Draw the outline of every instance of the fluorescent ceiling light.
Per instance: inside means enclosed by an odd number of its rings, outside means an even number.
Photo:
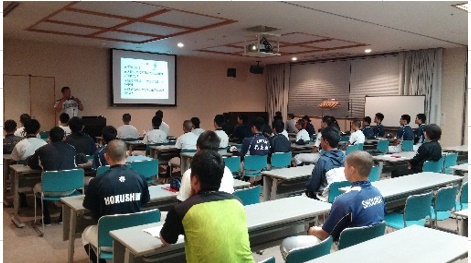
[[[452,6],[465,11],[468,12],[468,3],[464,3],[460,4],[452,5]]]
[[[367,53],[371,53],[372,50],[370,49],[365,49],[365,51],[363,52]]]
[[[297,57],[292,57],[292,61],[297,61]]]
[[[180,48],[184,47],[184,44],[183,43],[179,43],[176,45]]]

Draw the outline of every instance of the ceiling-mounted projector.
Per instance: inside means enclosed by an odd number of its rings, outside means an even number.
[[[260,61],[257,61],[257,65],[251,65],[249,71],[250,73],[255,74],[263,74],[264,69],[263,66],[260,65]]]
[[[256,38],[251,40],[245,41],[244,55],[249,56],[261,57],[274,56],[280,56],[279,49],[279,44],[277,39],[280,35],[268,33],[262,33],[255,35]]]

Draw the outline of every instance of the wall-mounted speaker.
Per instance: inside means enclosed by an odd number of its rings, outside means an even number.
[[[236,75],[236,68],[228,68],[227,71],[227,77],[234,77],[235,79]]]

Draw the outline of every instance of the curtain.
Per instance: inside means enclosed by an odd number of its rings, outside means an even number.
[[[267,78],[266,91],[267,95],[266,110],[268,112],[269,120],[269,125],[271,125],[271,121],[276,111],[280,111],[282,114],[284,120],[286,120],[288,103],[289,80],[290,74],[290,68],[289,64],[278,64],[276,65],[267,65]]]
[[[442,55],[443,51],[440,47],[439,49],[432,49],[404,52],[403,55],[403,67],[401,79],[402,83],[402,95],[425,95],[425,113],[427,117],[427,123],[434,123],[440,126],[441,114],[441,89],[442,67]],[[415,116],[411,116],[411,119],[415,119]]]

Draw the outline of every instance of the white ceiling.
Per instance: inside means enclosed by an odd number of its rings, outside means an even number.
[[[181,55],[197,56],[232,61],[242,61],[253,62],[260,59],[265,64],[287,62],[295,55],[299,61],[363,55],[366,48],[372,49],[374,54],[394,52],[400,50],[412,50],[441,47],[450,48],[467,46],[467,13],[452,6],[460,2],[375,2],[271,2],[234,1],[226,2],[196,2],[180,1],[158,2],[51,2],[23,2],[3,19],[4,39],[21,39],[57,43],[94,46],[104,48],[116,48]],[[243,56],[245,41],[255,38],[255,33],[243,29],[259,25],[272,27],[280,29],[271,33],[281,34],[280,56],[260,58]],[[177,42],[185,43],[184,49],[176,47]],[[276,43],[276,38],[271,38],[270,43]],[[5,7],[11,2],[3,2]]]

